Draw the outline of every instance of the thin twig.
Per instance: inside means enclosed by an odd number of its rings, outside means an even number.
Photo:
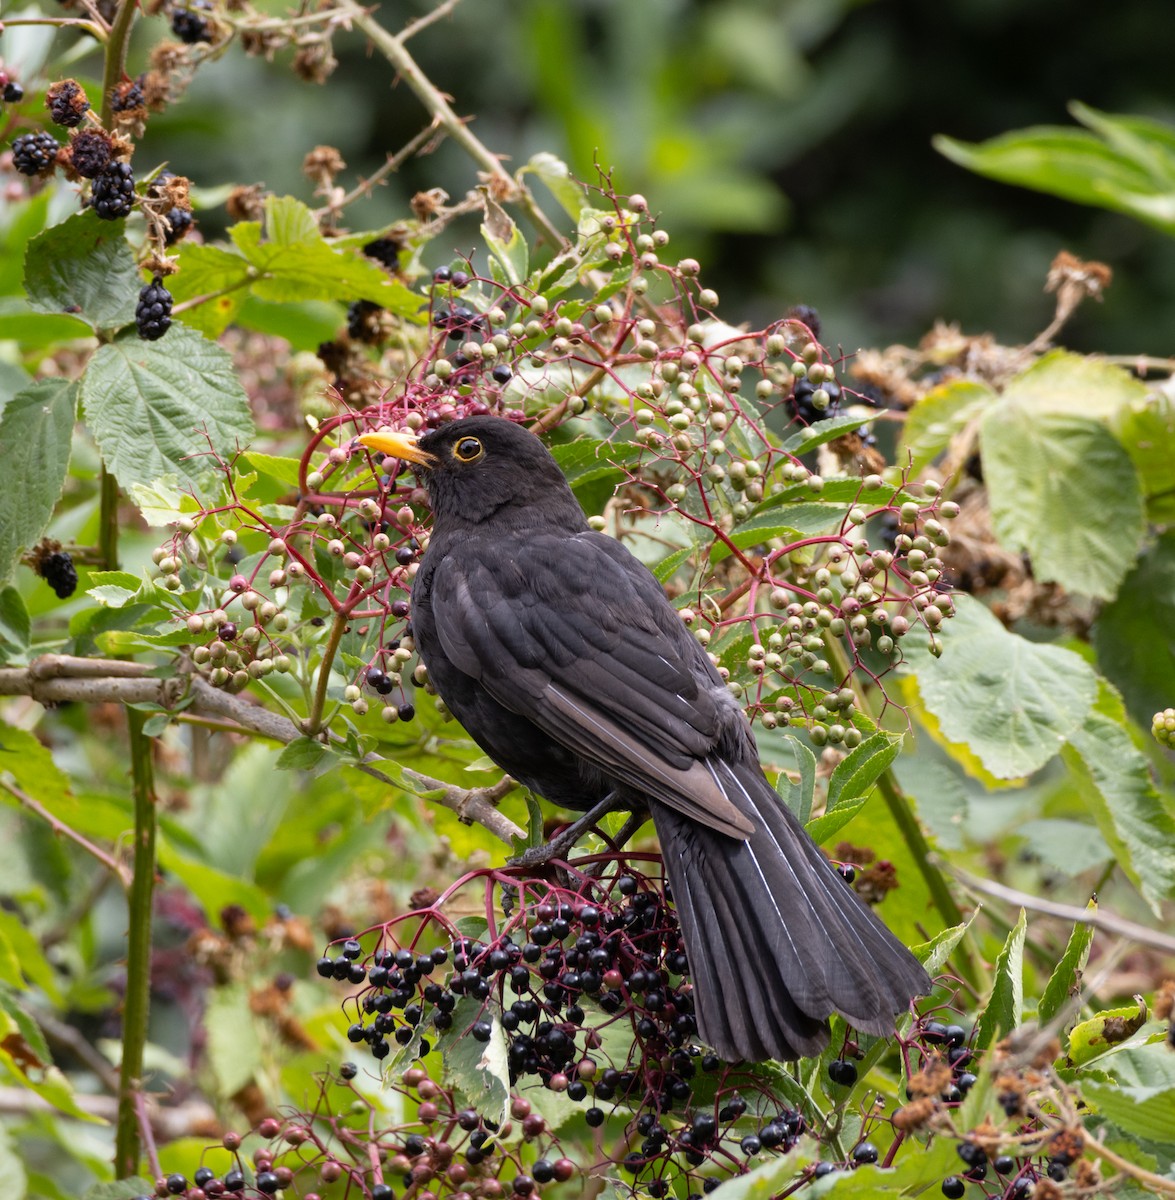
[[[1089,925],[1104,932],[1170,953],[1175,953],[1175,937],[1133,922],[1100,908],[1092,910],[1036,897],[1003,884],[979,878],[954,867],[951,872],[965,887],[1026,909],[1061,918],[1074,923]]]

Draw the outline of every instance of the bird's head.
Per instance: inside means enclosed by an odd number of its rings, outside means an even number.
[[[538,519],[548,528],[568,528],[577,532],[587,527],[582,510],[555,461],[539,439],[523,427],[503,418],[485,416],[459,419],[419,437],[405,432],[379,432],[362,435],[358,440],[368,448],[413,464],[426,488],[438,525],[477,525],[495,517],[521,527]]]

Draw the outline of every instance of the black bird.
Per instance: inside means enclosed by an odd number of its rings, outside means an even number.
[[[682,929],[700,1037],[726,1060],[790,1059],[816,1054],[828,1043],[828,1016],[835,1011],[862,1032],[892,1033],[895,1015],[931,986],[924,971],[827,861],[764,777],[750,724],[699,643],[686,629],[655,578],[620,542],[592,530],[558,466],[537,437],[506,419],[474,416],[445,425],[416,440],[411,434],[375,433],[359,438],[366,446],[417,465],[432,504],[434,526],[412,587],[412,629],[417,649],[442,700],[482,749],[511,776],[556,805],[582,811],[604,806],[651,813]]]

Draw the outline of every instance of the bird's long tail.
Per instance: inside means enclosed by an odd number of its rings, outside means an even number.
[[[931,984],[924,970],[827,861],[754,764],[707,763],[726,795],[754,820],[759,830],[744,842],[713,831],[663,805],[652,804],[653,817],[680,922],[694,986],[694,1002],[700,1037],[726,1060],[792,1059],[817,1053],[828,1043],[828,1016],[836,1011],[857,1029],[878,1035],[893,1031],[895,1014],[906,1009],[912,997],[928,993]]]

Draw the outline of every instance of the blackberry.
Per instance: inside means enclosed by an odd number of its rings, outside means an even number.
[[[46,104],[53,122],[64,127],[76,127],[81,123],[90,106],[85,92],[75,80],[67,79],[50,86],[46,96]]]
[[[360,299],[350,304],[347,316],[347,333],[353,340],[372,344],[382,341],[382,334],[377,317],[382,310],[381,306],[371,301]]]
[[[83,178],[94,179],[110,165],[112,150],[110,140],[104,133],[91,130],[84,130],[72,134],[69,153],[74,171]]]
[[[78,581],[78,575],[70,555],[63,551],[57,551],[45,556],[40,565],[40,573],[56,594],[59,599],[69,598],[75,592]]]
[[[10,81],[5,84],[3,91],[3,98],[4,102],[13,104],[18,103],[24,99],[24,89],[20,84],[14,81]]]
[[[172,295],[163,285],[162,276],[155,276],[151,283],[143,287],[140,291],[138,304],[136,308],[136,322],[140,339],[153,341],[162,338],[171,325]]]
[[[145,97],[142,84],[142,77],[134,81],[125,81],[113,90],[111,101],[112,111],[116,113],[131,111],[145,107]]]
[[[172,32],[182,43],[189,44],[207,43],[212,41],[212,34],[206,18],[193,10],[180,8],[172,14],[171,25]]]
[[[398,267],[401,244],[398,240],[392,237],[380,237],[364,245],[362,251],[364,255],[393,270]]]
[[[38,132],[19,136],[12,143],[13,165],[18,172],[27,176],[33,176],[41,174],[52,168],[60,147],[55,138],[47,132]]]
[[[91,204],[97,216],[105,220],[115,220],[125,217],[131,212],[135,197],[135,181],[130,163],[116,162],[111,164],[94,179],[92,186]]]
[[[182,239],[192,226],[193,222],[192,214],[188,211],[174,206],[164,215],[169,227],[165,239],[165,244],[170,246]]]

